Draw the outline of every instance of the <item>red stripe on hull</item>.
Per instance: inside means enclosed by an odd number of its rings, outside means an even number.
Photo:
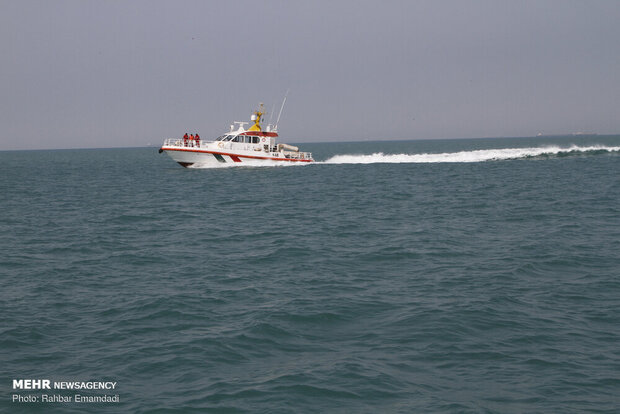
[[[257,136],[274,137],[278,137],[278,134],[274,132],[251,131],[250,131],[247,131],[242,133],[238,134],[240,135],[248,135],[252,136],[253,135]]]
[[[241,162],[241,160],[237,157],[239,156],[229,155],[231,159],[235,162]]]
[[[313,162],[313,159],[299,159],[283,158],[267,157],[251,156],[247,155],[233,154],[222,152],[213,151],[205,150],[201,150],[181,148],[166,148],[162,147],[161,150],[164,151],[175,151],[188,152],[199,153],[214,154],[225,155],[231,157],[235,157],[253,159],[272,160],[277,161],[300,162]]]

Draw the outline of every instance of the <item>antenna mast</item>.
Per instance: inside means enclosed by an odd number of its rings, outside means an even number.
[[[275,124],[274,129],[277,131],[278,126],[281,115],[290,89],[287,89],[281,108],[279,112],[279,114]]]

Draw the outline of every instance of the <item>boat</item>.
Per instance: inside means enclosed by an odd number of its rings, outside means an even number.
[[[277,143],[279,115],[275,125],[269,124],[263,129],[261,122],[265,113],[262,102],[258,110],[254,111],[250,118],[253,125],[247,131],[244,127],[248,122],[235,122],[230,126],[230,130],[212,141],[204,141],[199,139],[177,138],[165,139],[158,153],[165,152],[175,161],[184,167],[199,166],[203,167],[218,166],[228,163],[232,166],[255,165],[272,165],[276,163],[313,163],[312,153],[299,151],[298,147],[282,143]]]

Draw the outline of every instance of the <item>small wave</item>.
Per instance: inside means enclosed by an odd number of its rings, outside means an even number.
[[[589,153],[600,154],[620,151],[620,147],[597,146],[573,146],[564,148],[556,146],[517,148],[490,149],[454,152],[450,153],[393,154],[376,153],[356,155],[352,154],[336,155],[323,162],[325,164],[360,164],[383,163],[471,163],[489,161],[505,160],[555,156],[560,157],[570,155],[581,155]]]

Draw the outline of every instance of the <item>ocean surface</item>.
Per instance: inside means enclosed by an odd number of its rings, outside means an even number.
[[[231,413],[620,413],[620,136],[593,136],[307,144],[299,146],[320,161],[316,165],[185,169],[154,148],[0,152],[0,412]],[[119,395],[119,403],[40,402],[41,394],[75,395],[76,390],[14,390],[14,379],[117,382],[115,390],[80,390],[83,395]],[[38,397],[38,402],[13,402],[13,395]]]

